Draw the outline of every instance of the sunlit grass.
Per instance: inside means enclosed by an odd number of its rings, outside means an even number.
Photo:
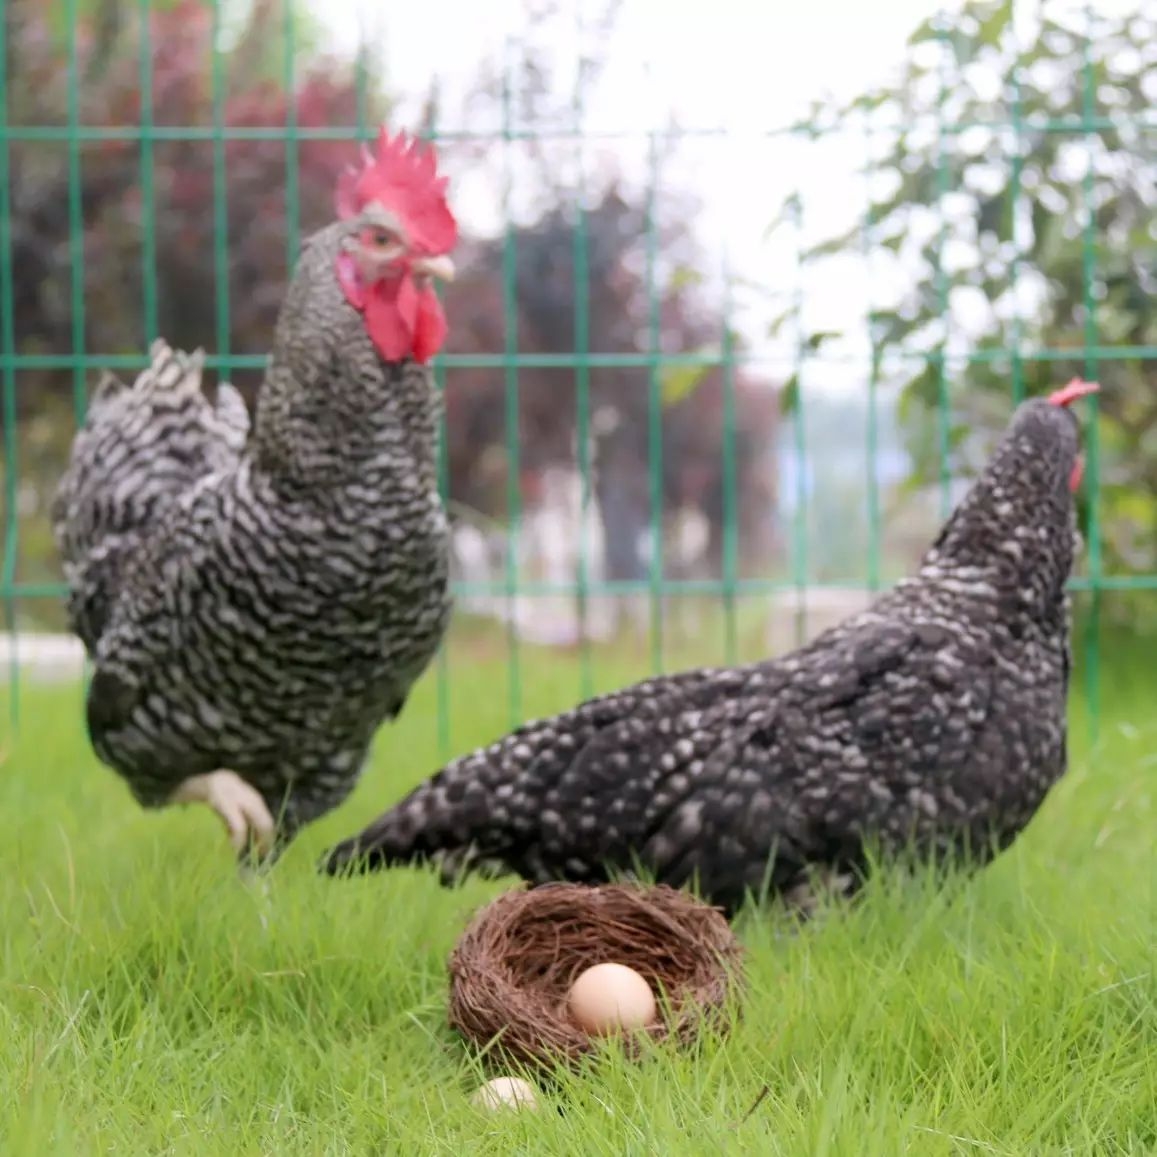
[[[444,685],[432,670],[396,727],[381,734],[374,767],[347,806],[305,834],[277,869],[265,898],[239,885],[217,821],[195,809],[146,816],[86,748],[79,688],[24,688],[20,732],[1,771],[0,806],[8,820],[0,857],[3,945],[0,960],[0,1152],[17,1153],[363,1154],[508,1153],[622,1154],[1085,1154],[1152,1153],[1157,1145],[1157,996],[1154,910],[1157,730],[1146,654],[1105,653],[1105,714],[1094,751],[1077,697],[1071,772],[1016,847],[981,877],[937,891],[928,883],[878,883],[852,911],[831,911],[798,936],[769,914],[744,913],[737,927],[749,951],[750,990],[733,1035],[684,1056],[667,1052],[635,1066],[612,1059],[545,1092],[542,1111],[485,1117],[467,1103],[479,1079],[445,1022],[445,959],[470,914],[504,883],[444,891],[420,870],[337,883],[314,875],[315,858],[440,764],[443,742],[456,752],[502,732],[512,712],[500,639],[476,633],[456,640]],[[523,716],[571,704],[583,681],[580,657],[524,650],[519,691]],[[623,648],[597,654],[589,682],[611,687],[649,669],[650,654]],[[438,702],[449,704],[450,729],[437,727]]]

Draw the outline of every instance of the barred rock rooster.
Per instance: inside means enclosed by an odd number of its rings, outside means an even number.
[[[301,827],[341,803],[353,787],[376,729],[401,711],[409,690],[437,649],[448,620],[448,526],[436,486],[437,397],[426,366],[448,329],[431,279],[452,277],[457,230],[433,151],[401,133],[392,140],[384,128],[375,149],[339,178],[336,221],[307,239],[283,303],[251,430],[245,403],[231,386],[219,385],[213,402],[201,388],[202,359],[154,342],[151,363],[129,387],[107,374],[96,391],[55,500],[52,518],[68,584],[70,621],[95,665],[87,700],[87,726],[95,752],[124,778],[138,802],[149,809],[182,802],[205,802],[221,817],[245,868],[272,861]]]
[[[749,894],[776,894],[805,914],[824,890],[852,895],[863,881],[872,848],[982,864],[1017,837],[1066,768],[1066,701],[1070,665],[1067,593],[1075,536],[1073,491],[1080,482],[1079,429],[1069,404],[1098,387],[1077,381],[1049,396],[1020,406],[992,459],[921,561],[920,570],[858,614],[785,657],[733,669],[695,670],[650,680],[589,701],[554,718],[530,722],[498,742],[452,762],[356,836],[331,849],[320,867],[333,875],[426,861],[440,864],[445,885],[470,870],[518,874],[536,884],[558,878],[588,883],[641,868],[662,883],[697,886],[701,894],[733,914]]]

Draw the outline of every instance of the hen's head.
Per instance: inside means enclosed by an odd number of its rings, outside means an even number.
[[[1068,385],[1043,398],[1030,399],[1020,404],[1003,441],[1018,445],[1023,453],[1040,454],[1044,460],[1052,464],[1066,480],[1069,493],[1075,493],[1083,476],[1083,457],[1080,451],[1080,436],[1077,418],[1070,408],[1074,401],[1099,391],[1099,385],[1074,378]]]
[[[1077,379],[1046,397],[1025,400],[1018,408],[991,459],[945,526],[924,562],[937,572],[945,568],[981,568],[1001,575],[1001,584],[1022,597],[1058,597],[1072,566],[1075,524],[1073,495],[1083,477],[1079,425],[1071,403],[1100,389],[1097,385]]]
[[[449,254],[457,242],[457,225],[446,200],[447,179],[438,175],[434,149],[401,132],[392,138],[383,127],[373,152],[364,147],[361,168],[349,168],[340,179],[337,194],[337,212],[346,229],[337,260],[337,275],[347,301],[364,315],[366,328],[378,352],[388,361],[428,361],[440,348],[448,331],[445,316],[433,286],[433,278],[452,279],[455,270]]]

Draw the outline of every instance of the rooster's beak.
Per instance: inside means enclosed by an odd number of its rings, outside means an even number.
[[[436,278],[447,282],[454,281],[455,267],[450,257],[446,255],[441,256],[423,257],[415,258],[411,263],[411,272],[414,276]]]

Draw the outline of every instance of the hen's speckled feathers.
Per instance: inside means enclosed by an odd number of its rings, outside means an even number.
[[[920,571],[858,614],[788,656],[736,669],[701,670],[647,681],[525,726],[489,747],[455,760],[358,835],[332,849],[323,866],[330,873],[428,860],[440,863],[445,883],[463,870],[513,871],[536,883],[557,878],[593,882],[640,866],[668,884],[696,883],[702,893],[731,910],[764,886],[804,903],[813,869],[853,890],[869,844],[942,853],[970,853],[978,863],[1016,838],[1065,767],[1065,715],[1069,665],[1065,582],[1071,568],[1074,528],[1068,480],[1079,446],[1074,415],[1038,399],[1022,406],[992,461],[924,558]]]

